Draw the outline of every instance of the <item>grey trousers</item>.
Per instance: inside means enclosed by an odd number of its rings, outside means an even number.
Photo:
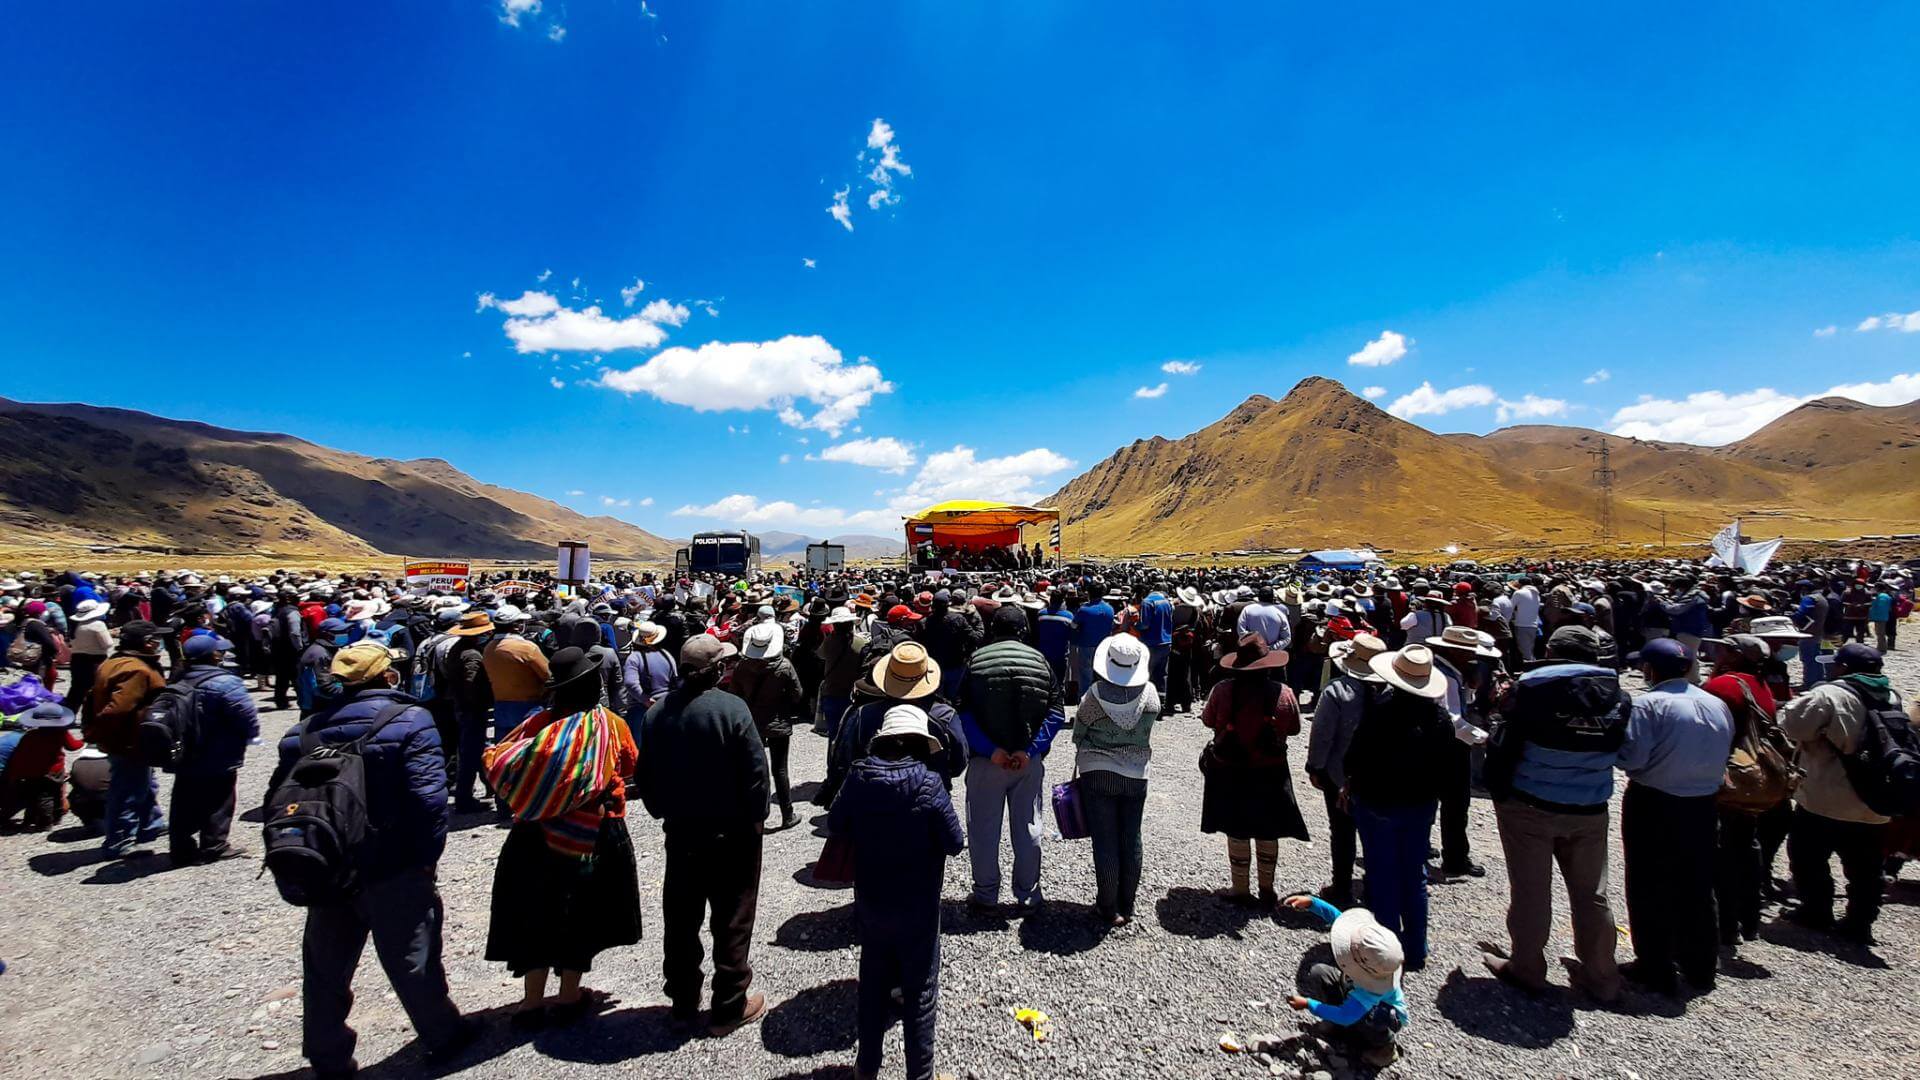
[[[441,959],[443,908],[431,868],[407,871],[395,877],[369,884],[349,904],[309,907],[302,948],[303,980],[303,1054],[318,1071],[345,1071],[354,1067],[355,1032],[346,1024],[353,1000],[351,982],[370,934],[382,968],[422,1042],[430,1049],[442,1045],[460,1032],[460,1012],[450,999]]]
[[[1046,790],[1043,759],[1033,758],[1023,771],[1009,771],[993,764],[990,758],[971,757],[966,772],[967,839],[973,879],[973,898],[984,903],[999,903],[1001,880],[999,854],[1003,807],[1008,820],[1013,857],[1013,898],[1021,904],[1040,899],[1041,841],[1044,825],[1042,806]]]

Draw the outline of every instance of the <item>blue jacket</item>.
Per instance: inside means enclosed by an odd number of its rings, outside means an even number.
[[[369,821],[374,828],[366,873],[368,880],[384,880],[408,871],[433,867],[443,852],[448,826],[446,770],[442,746],[431,713],[397,690],[362,690],[338,706],[315,715],[289,731],[279,744],[280,764],[267,791],[275,789],[300,756],[300,734],[303,728],[311,729],[321,743],[335,746],[364,736],[377,715],[391,703],[410,706],[386,724],[363,749]]]
[[[1062,665],[1067,657],[1074,630],[1074,615],[1062,609],[1048,609],[1039,615],[1035,623],[1033,644],[1054,666]]]
[[[193,664],[184,669],[180,680],[194,680],[198,740],[191,759],[183,763],[179,771],[188,775],[205,776],[236,771],[242,767],[249,742],[259,735],[257,710],[243,680],[236,675],[212,665]]]
[[[1094,648],[1111,635],[1116,619],[1115,609],[1104,600],[1080,606],[1074,617],[1074,645],[1083,648]]]
[[[938,935],[946,859],[964,850],[964,836],[950,797],[941,779],[916,759],[890,761],[870,756],[857,761],[831,808],[828,822],[831,835],[850,839],[854,850],[855,912],[863,941]]]
[[[1713,631],[1708,601],[1704,595],[1696,591],[1686,595],[1676,602],[1664,605],[1674,635],[1685,633],[1700,637],[1712,636]]]
[[[1170,645],[1173,626],[1173,605],[1162,593],[1155,591],[1148,594],[1142,603],[1138,633],[1141,641],[1148,646]]]
[[[1512,787],[1525,800],[1557,812],[1605,813],[1614,787],[1614,768],[1619,759],[1632,709],[1632,700],[1620,686],[1618,672],[1592,665],[1557,662],[1525,673],[1514,685],[1512,697],[1505,705],[1498,755],[1518,749],[1512,772]],[[1517,748],[1507,746],[1508,738],[1519,740]]]

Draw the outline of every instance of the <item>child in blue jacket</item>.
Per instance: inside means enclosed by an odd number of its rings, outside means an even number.
[[[1310,1011],[1319,1019],[1345,1029],[1362,1050],[1363,1061],[1372,1066],[1385,1067],[1398,1059],[1397,1035],[1411,1020],[1399,985],[1403,954],[1398,938],[1361,907],[1343,913],[1317,896],[1297,895],[1286,898],[1285,905],[1296,910],[1310,910],[1331,925],[1330,937],[1337,967],[1316,963],[1300,978],[1299,992],[1288,999],[1292,1009]]]
[[[940,900],[947,859],[964,850],[964,835],[943,780],[926,765],[943,747],[930,732],[928,714],[915,705],[897,704],[888,709],[866,757],[854,764],[829,813],[829,832],[853,844],[855,918],[860,943],[856,1075],[863,1080],[878,1076],[885,1033],[891,1024],[896,991],[903,1014],[907,1075],[911,1080],[932,1080],[940,962]]]

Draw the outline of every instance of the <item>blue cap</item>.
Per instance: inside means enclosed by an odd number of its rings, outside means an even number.
[[[349,631],[349,624],[338,618],[328,618],[323,620],[316,625],[316,632],[321,634],[330,635],[345,633]]]
[[[1879,651],[1861,642],[1852,642],[1844,645],[1831,654],[1817,657],[1816,661],[1822,665],[1841,665],[1851,671],[1868,674],[1879,674],[1883,668],[1883,657]]]
[[[1650,665],[1658,672],[1672,674],[1684,673],[1694,663],[1694,652],[1678,639],[1664,637],[1655,639],[1645,644],[1641,650],[1631,654],[1626,658],[1629,663]]]
[[[1592,604],[1584,602],[1578,602],[1571,604],[1569,610],[1578,614],[1589,616],[1597,616],[1597,610]]]
[[[233,646],[232,642],[214,633],[192,635],[183,643],[182,651],[185,658],[191,660],[201,660],[209,658],[220,652],[231,650]]]

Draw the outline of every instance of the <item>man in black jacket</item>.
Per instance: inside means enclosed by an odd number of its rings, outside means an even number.
[[[700,924],[711,906],[715,971],[709,1033],[718,1038],[760,1018],[767,1009],[763,994],[749,991],[752,980],[750,953],[761,871],[762,827],[768,812],[770,780],[764,747],[745,701],[718,686],[729,662],[738,655],[734,646],[702,633],[689,638],[680,653],[681,685],[654,704],[642,722],[638,742],[645,748],[637,772],[639,792],[648,812],[663,822],[667,863],[663,891],[665,989],[676,1025],[690,1026],[697,1020],[703,980]]]

